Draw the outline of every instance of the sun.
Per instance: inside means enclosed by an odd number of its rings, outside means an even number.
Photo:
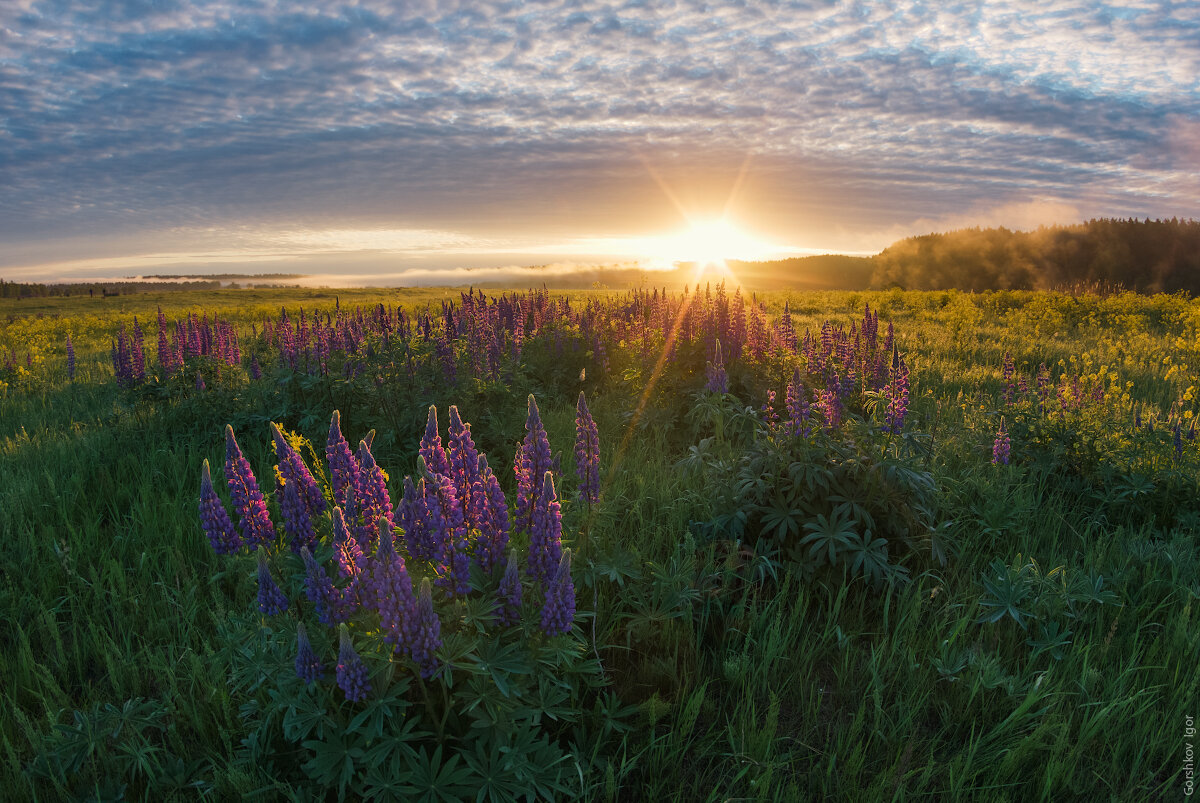
[[[699,220],[691,222],[688,230],[679,236],[680,261],[708,264],[724,262],[730,260],[752,260],[761,258],[774,249],[770,245],[740,229],[726,218],[712,220]]]
[[[752,235],[739,227],[727,218],[689,220],[687,229],[671,234],[648,238],[644,242],[645,255],[669,264],[694,263],[700,272],[707,266],[720,266],[730,260],[752,261],[765,259],[779,251],[778,247]]]

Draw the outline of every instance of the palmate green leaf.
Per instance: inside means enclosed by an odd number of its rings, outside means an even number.
[[[514,769],[514,762],[489,740],[480,738],[476,743],[473,751],[463,753],[463,758],[474,774],[479,787],[474,799],[479,803],[486,801],[494,801],[498,803],[506,803],[520,800],[523,794],[527,799],[532,793],[525,781]]]
[[[371,737],[390,736],[394,723],[403,720],[405,713],[412,704],[404,697],[413,682],[411,676],[405,675],[399,678],[386,681],[385,690],[381,696],[370,699],[362,710],[354,717],[346,728],[346,733],[359,733]]]
[[[324,737],[327,724],[327,712],[323,704],[317,704],[312,694],[303,693],[291,701],[284,711],[282,724],[284,735],[288,740],[297,743],[303,741],[315,733],[316,738],[320,739]],[[270,690],[271,697],[276,697],[276,690]],[[278,705],[280,700],[273,701]]]
[[[854,523],[843,506],[838,506],[829,517],[818,515],[815,521],[807,523],[804,528],[811,532],[799,541],[801,546],[809,545],[809,555],[818,559],[818,563],[826,562],[832,565],[836,563],[839,551],[849,548],[852,539],[856,534]]]
[[[416,756],[416,746],[433,737],[432,733],[419,729],[420,721],[415,717],[410,717],[391,722],[382,737],[366,748],[362,762],[369,767],[389,763]]]
[[[523,676],[532,674],[534,669],[524,645],[514,642],[502,645],[499,639],[488,639],[482,641],[477,651],[467,656],[468,661],[473,662],[480,673],[489,675],[495,686],[503,696],[509,697],[512,692],[510,676]]]
[[[1030,566],[1026,564],[1016,567],[1010,566],[997,559],[992,563],[990,576],[984,576],[983,583],[987,595],[981,598],[979,604],[986,610],[977,618],[977,623],[995,623],[1007,616],[1011,616],[1023,630],[1026,626],[1024,619],[1033,614],[1019,606],[1032,594],[1029,579]]]
[[[312,757],[302,766],[308,776],[319,784],[328,787],[337,787],[340,797],[344,797],[346,789],[357,774],[357,764],[365,758],[365,752],[355,739],[346,740],[341,733],[334,732],[322,740],[310,740],[303,742],[302,746],[311,751]]]
[[[886,538],[873,538],[869,529],[860,535],[856,533],[851,539],[847,549],[848,557],[852,558],[850,568],[850,574],[863,574],[875,585],[881,585],[884,580],[894,577],[893,571],[896,567],[889,566]]]
[[[783,542],[790,536],[797,536],[800,531],[800,523],[803,516],[803,511],[793,509],[788,500],[784,498],[782,494],[777,492],[769,506],[762,506],[757,509],[762,513],[761,524],[764,533],[769,535],[779,542]]]
[[[1051,620],[1040,626],[1040,635],[1036,639],[1031,637],[1025,643],[1034,648],[1034,658],[1045,652],[1049,652],[1052,658],[1057,661],[1062,659],[1071,643],[1072,630],[1067,629],[1063,630],[1056,621]]]
[[[452,803],[470,798],[475,791],[473,774],[469,766],[460,766],[460,754],[453,754],[443,763],[443,748],[439,744],[430,755],[427,747],[417,752],[416,756],[405,760],[408,773],[403,783],[398,785],[401,794],[408,800],[420,803],[436,803],[440,801]]]

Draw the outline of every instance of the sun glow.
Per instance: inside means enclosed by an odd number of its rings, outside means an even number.
[[[686,230],[673,234],[649,238],[644,241],[645,256],[670,264],[682,262],[696,264],[698,270],[713,265],[721,265],[728,260],[763,260],[779,252],[779,248],[748,233],[725,218],[690,221],[689,226]]]

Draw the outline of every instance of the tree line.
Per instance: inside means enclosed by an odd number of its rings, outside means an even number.
[[[1015,289],[1061,289],[1083,287],[1151,293],[1155,292],[1200,294],[1200,223],[1194,220],[1104,219],[1068,226],[1044,226],[1032,231],[1014,231],[1004,228],[972,228],[907,238],[892,245],[874,257],[872,288],[992,290]]]
[[[84,296],[101,297],[151,292],[194,290],[210,290],[219,289],[221,285],[219,280],[203,281],[135,281],[76,283],[33,283],[11,282],[0,279],[0,298],[36,298],[74,296]]]

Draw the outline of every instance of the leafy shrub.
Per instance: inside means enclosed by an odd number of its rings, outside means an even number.
[[[711,487],[718,499],[718,513],[705,528],[710,535],[744,540],[758,552],[776,555],[809,576],[834,569],[844,577],[862,577],[875,588],[905,583],[911,574],[907,563],[919,552],[930,551],[944,562],[945,548],[936,519],[936,487],[932,476],[899,457],[897,447],[889,455],[885,440],[863,423],[851,430],[793,435],[765,430],[737,456],[728,476],[713,472]]]

